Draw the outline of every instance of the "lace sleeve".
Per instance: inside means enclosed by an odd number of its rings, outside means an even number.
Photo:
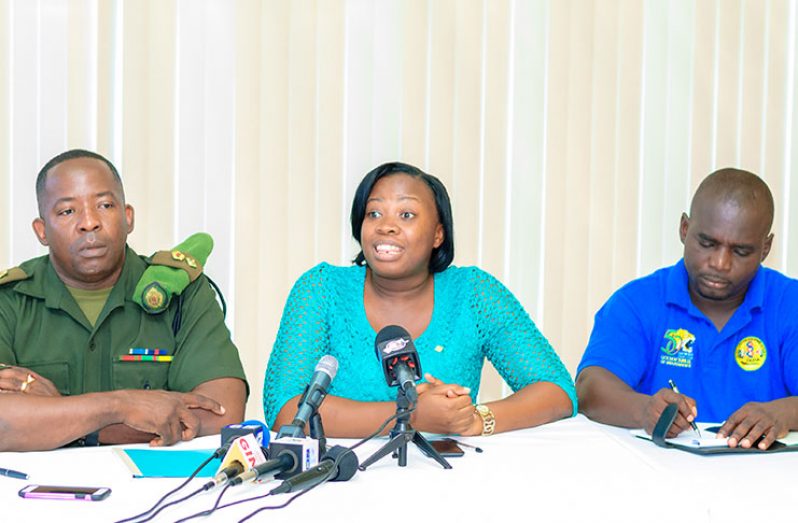
[[[559,357],[516,298],[504,285],[491,275],[478,269],[473,270],[474,307],[476,312],[478,335],[481,339],[485,354],[512,390],[516,391],[530,384],[542,381],[551,382],[562,388],[569,396],[573,404],[573,414],[577,412],[576,394],[573,380]]]
[[[319,359],[325,352],[328,341],[328,328],[325,311],[324,271],[326,264],[320,264],[301,276],[292,289],[286,302],[277,336],[268,363],[264,382],[263,397],[264,418],[268,426],[274,429],[273,424],[278,413],[289,399],[302,393]]]

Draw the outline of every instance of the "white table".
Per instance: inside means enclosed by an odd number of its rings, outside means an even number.
[[[798,491],[798,454],[698,456],[676,450],[660,449],[650,442],[634,438],[625,430],[596,424],[581,416],[548,425],[469,441],[485,449],[481,455],[468,448],[464,457],[449,459],[454,468],[446,471],[411,445],[407,467],[401,468],[388,456],[347,482],[327,483],[300,498],[283,510],[262,512],[250,521],[322,521],[326,522],[393,521],[487,522],[506,521],[708,522],[760,521],[778,517],[778,521],[798,520],[798,510],[792,498]],[[0,466],[30,473],[29,482],[0,477],[1,521],[113,521],[138,514],[182,480],[174,479],[135,479],[108,446],[33,453],[0,453]],[[16,492],[27,483],[112,487],[113,494],[102,502],[89,502],[21,499]],[[210,507],[220,491],[213,490],[162,512],[154,521],[173,521]],[[193,521],[236,521],[261,506],[278,505],[294,494],[286,494],[219,511],[211,517]],[[278,483],[273,481],[262,485],[250,484],[228,490],[225,502],[266,493]],[[218,437],[209,437],[182,444],[178,448],[212,448],[218,443]],[[386,442],[384,438],[370,442],[357,450],[361,462]],[[199,487],[206,479],[196,479],[182,492],[186,494]],[[329,443],[353,444],[353,440],[336,440]]]

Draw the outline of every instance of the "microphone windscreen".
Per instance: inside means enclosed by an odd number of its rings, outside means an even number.
[[[392,387],[399,384],[395,368],[403,365],[411,372],[415,381],[421,379],[422,373],[417,351],[407,330],[400,326],[394,325],[389,325],[380,330],[375,340],[375,351],[377,359],[381,362],[387,384]]]
[[[389,325],[382,328],[378,333],[375,340],[375,346],[392,339],[403,338],[411,339],[409,332],[401,326],[395,325]]]
[[[359,463],[357,455],[351,449],[337,445],[328,450],[323,459],[326,460],[335,460],[340,458],[337,467],[337,471],[330,481],[347,481],[352,478],[358,469]]]
[[[316,372],[324,372],[329,376],[331,380],[335,378],[338,368],[338,363],[337,359],[333,356],[329,355],[324,355],[319,361],[316,366],[315,369]]]

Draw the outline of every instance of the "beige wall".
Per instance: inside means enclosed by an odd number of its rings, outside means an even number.
[[[796,5],[788,1],[434,0],[215,1],[207,0],[0,0],[0,265],[13,264],[42,252],[30,231],[34,175],[45,160],[68,147],[96,148],[118,163],[139,219],[130,243],[144,253],[167,246],[191,232],[205,229],[217,239],[208,271],[222,286],[231,305],[228,319],[253,384],[248,414],[259,417],[262,376],[287,292],[299,274],[321,260],[344,264],[356,253],[346,222],[353,189],[366,171],[384,161],[398,159],[416,164],[442,178],[451,192],[455,212],[457,265],[477,264],[498,276],[516,293],[573,372],[591,329],[593,313],[617,286],[680,257],[677,221],[699,179],[717,167],[735,165],[762,174],[777,198],[776,246],[768,264],[798,275],[798,228],[790,225],[790,212],[798,207],[795,117]],[[489,372],[482,395],[501,395],[501,382]]]

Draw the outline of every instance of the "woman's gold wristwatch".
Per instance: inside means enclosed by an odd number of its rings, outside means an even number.
[[[488,406],[482,404],[478,404],[474,406],[476,412],[482,419],[483,425],[482,436],[488,436],[493,434],[495,429],[495,419],[494,415],[492,411]]]

